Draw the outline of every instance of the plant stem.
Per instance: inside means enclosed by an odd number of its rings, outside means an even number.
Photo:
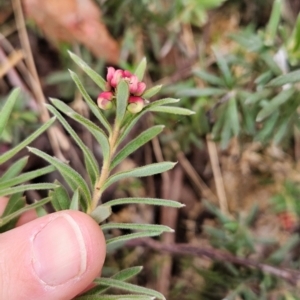
[[[101,188],[109,176],[110,174],[110,168],[111,162],[117,147],[117,141],[119,136],[120,130],[119,125],[117,124],[116,123],[112,132],[109,137],[110,152],[109,157],[106,161],[103,162],[103,164],[99,178],[95,185],[92,200],[90,207],[88,207],[87,213],[91,213],[97,206],[99,201],[100,201],[103,191]]]

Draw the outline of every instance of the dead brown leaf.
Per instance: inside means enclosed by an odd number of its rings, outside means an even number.
[[[86,46],[96,57],[103,58],[108,62],[117,65],[119,60],[119,53],[120,51],[118,43],[110,35],[106,27],[101,21],[101,13],[99,9],[92,0],[42,0],[23,0],[24,9],[27,17],[33,19],[49,40],[56,44],[60,42],[79,42]]]

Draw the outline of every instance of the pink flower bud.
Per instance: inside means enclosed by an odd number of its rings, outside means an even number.
[[[119,69],[115,71],[111,80],[110,81],[110,85],[115,88],[123,77],[123,70],[122,70]]]
[[[107,70],[107,76],[106,78],[109,83],[110,83],[110,82],[112,79],[115,72],[115,69],[112,67],[108,67]]]
[[[123,73],[124,78],[130,78],[132,75],[128,70],[124,70]]]
[[[107,110],[111,108],[112,108],[113,103],[112,105],[113,96],[114,96],[112,92],[101,92],[98,97],[97,100],[98,107],[103,110]]]
[[[138,85],[135,93],[134,94],[138,96],[141,96],[144,92],[146,88],[146,84],[143,82],[138,82]]]
[[[131,94],[135,94],[138,88],[138,84],[139,82],[137,76],[133,75],[132,74],[130,78],[129,76],[129,90]]]
[[[134,114],[139,112],[143,109],[144,105],[144,101],[143,98],[136,96],[130,96],[128,102],[129,103],[127,107],[128,111]]]

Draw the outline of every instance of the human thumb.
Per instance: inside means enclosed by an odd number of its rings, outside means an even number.
[[[20,300],[25,299],[45,300],[50,299],[58,299],[67,300],[71,299],[81,292],[90,285],[94,278],[98,276],[101,271],[105,257],[105,240],[102,232],[96,222],[87,215],[78,211],[61,211],[34,220],[20,227],[4,233],[0,235],[0,299]]]

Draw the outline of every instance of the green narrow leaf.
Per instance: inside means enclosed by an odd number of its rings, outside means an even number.
[[[219,96],[224,94],[228,91],[227,90],[218,88],[189,88],[187,89],[183,89],[176,93],[177,96],[181,97],[185,96],[186,97],[200,97]]]
[[[145,144],[151,140],[160,133],[161,133],[164,127],[163,125],[158,125],[150,128],[143,132],[137,137],[131,141],[122,149],[120,151],[115,157],[112,162],[110,168],[111,170],[115,167],[122,161],[131,154]]]
[[[139,232],[128,234],[123,235],[109,239],[106,240],[106,243],[107,251],[110,252],[114,249],[119,248],[119,247],[125,245],[123,244],[133,239],[149,237],[153,237],[158,236],[162,234],[162,232],[156,231],[141,231],[143,232]]]
[[[224,57],[217,53],[217,51],[213,49],[213,51],[216,57],[216,61],[219,68],[224,78],[224,80],[226,84],[229,88],[232,88],[234,81],[232,75],[232,74],[227,63],[227,62]]]
[[[263,120],[269,116],[275,111],[283,104],[291,98],[295,91],[295,90],[291,88],[287,90],[284,90],[281,92],[276,96],[267,104],[261,109],[257,116],[256,121],[259,122],[263,121]]]
[[[140,80],[138,81],[142,81],[142,79],[143,79],[147,64],[147,61],[145,57],[144,57],[139,64],[136,69],[134,73],[137,77]]]
[[[8,179],[9,180],[4,180],[0,182],[0,189],[8,188],[25,182],[29,181],[33,179],[44,175],[50,173],[54,171],[56,169],[52,166],[47,166],[47,167],[24,173],[14,178]]]
[[[245,103],[246,105],[253,104],[254,104],[259,101],[263,99],[267,99],[272,93],[273,92],[269,89],[263,89],[263,90],[256,92],[252,94],[248,97],[246,98]]]
[[[39,149],[28,147],[28,150],[38,156],[42,158],[48,162],[56,168],[61,174],[64,178],[69,179],[68,181],[67,181],[71,188],[74,190],[74,187],[79,188],[81,188],[80,189],[87,204],[89,204],[91,200],[91,195],[88,187],[87,184],[80,174],[68,165],[67,165],[56,158],[49,155],[39,150]],[[69,184],[70,180],[71,181],[71,185]]]
[[[282,0],[274,0],[274,1],[270,18],[268,23],[266,27],[265,42],[266,45],[269,46],[273,45],[275,40],[277,31],[281,16],[282,4]]]
[[[89,177],[92,185],[93,185],[100,172],[97,160],[96,159],[91,151],[83,142],[77,134],[68,123],[65,119],[53,106],[46,104],[46,106],[51,113],[54,114],[61,123],[66,130],[72,137],[77,144],[80,149],[82,150],[86,164],[86,168],[88,172]],[[56,106],[56,104],[62,102],[56,99],[50,99],[52,103]]]
[[[48,213],[45,209],[44,207],[40,206],[41,207],[36,207],[35,210],[36,212],[38,217],[42,217],[48,215]]]
[[[220,86],[224,86],[224,82],[221,78],[217,76],[202,70],[196,70],[193,72],[195,76],[199,77],[203,80],[212,85]]]
[[[52,199],[51,202],[53,206],[56,211],[65,210],[69,209],[70,205],[70,201],[71,202],[68,194],[66,190],[61,184],[59,181],[55,180],[54,184],[56,184],[60,186],[53,191],[49,193]]]
[[[226,118],[224,122],[224,124],[222,128],[221,134],[220,138],[221,137],[220,145],[222,150],[226,149],[229,143],[230,139],[232,136],[232,132],[231,123],[230,119]]]
[[[140,204],[153,205],[169,207],[180,208],[185,206],[185,205],[179,202],[173,200],[169,200],[157,198],[144,198],[135,197],[131,198],[122,198],[111,200],[101,205],[106,206],[124,205],[129,204]]]
[[[69,54],[73,61],[90,77],[102,91],[105,91],[106,89],[106,81],[97,73],[91,68],[79,57],[75,54],[70,51],[68,51]]]
[[[180,99],[170,98],[165,98],[153,102],[144,107],[144,108],[140,113],[134,114],[132,115],[130,119],[128,119],[126,124],[118,140],[118,145],[120,144],[130,131],[136,123],[146,112],[155,107],[167,104],[176,103],[180,101]]]
[[[3,213],[0,217],[4,217],[22,208],[26,205],[25,197],[22,197],[22,192],[20,192],[11,195]]]
[[[144,99],[148,99],[154,96],[155,95],[161,90],[162,86],[163,85],[158,85],[154,86],[148,89],[144,92],[142,96]]]
[[[91,98],[80,81],[76,73],[75,73],[70,70],[69,71],[71,76],[77,87],[81,93],[85,100],[88,105],[93,113],[103,126],[106,128],[108,132],[111,132],[111,127],[109,123],[103,113],[100,109]]]
[[[38,207],[42,206],[51,201],[51,197],[47,197],[35,203],[25,206],[22,208],[5,217],[0,219],[0,226],[7,224],[9,222],[22,214],[27,211],[38,208]]]
[[[23,169],[27,163],[28,161],[29,156],[26,156],[22,158],[13,163],[8,169],[2,176],[0,179],[0,184],[5,180],[7,180],[13,178],[19,174]]]
[[[260,56],[273,73],[278,76],[282,74],[282,71],[278,65],[274,60],[273,56],[269,53],[268,52],[264,52],[260,54]]]
[[[67,115],[71,118],[75,120],[86,128],[86,129],[90,131],[92,135],[93,135],[100,146],[102,150],[104,160],[106,161],[109,157],[110,153],[110,147],[109,142],[107,136],[102,129],[101,129],[95,124],[89,120],[75,112],[73,113],[68,113]]]
[[[108,187],[115,182],[125,178],[132,177],[143,177],[161,173],[167,171],[171,169],[175,166],[176,163],[168,162],[163,162],[159,163],[156,163],[141,167],[140,167],[127,171],[120,172],[113,175],[109,177],[101,188],[102,192],[103,191]]]
[[[115,288],[135,293],[144,294],[148,295],[153,296],[159,299],[165,300],[165,297],[160,293],[150,289],[138,286],[128,283],[110,278],[97,278],[93,281],[97,284]]]
[[[284,245],[274,252],[272,253],[268,259],[272,264],[278,264],[282,262],[294,247],[298,244],[300,239],[297,235],[292,235],[284,244]]]
[[[20,92],[20,89],[18,88],[12,91],[6,101],[1,111],[0,112],[0,138],[2,134],[10,117],[12,111],[16,101],[19,96]]]
[[[106,294],[99,295],[93,294],[91,295],[83,295],[75,298],[75,300],[153,300],[156,298],[154,297],[142,295],[134,295],[130,294],[124,295],[104,295]]]
[[[125,281],[135,276],[141,272],[143,268],[144,267],[139,266],[137,267],[133,267],[124,269],[113,275],[111,278],[118,280]],[[102,293],[103,293],[110,288],[106,287],[105,287],[97,285],[93,288],[87,291],[84,295],[94,295]]]
[[[228,117],[231,122],[231,127],[232,131],[235,136],[239,136],[238,135],[240,131],[239,114],[237,106],[237,102],[235,98],[233,98],[229,100],[228,105]]]
[[[284,138],[288,136],[288,132],[292,126],[290,120],[285,120],[285,122],[281,123],[276,132],[274,135],[273,140],[275,145],[278,145]]]
[[[275,128],[276,123],[279,117],[279,113],[280,112],[276,111],[274,113],[270,115],[270,117],[266,120],[264,121],[263,126],[259,131],[257,135],[255,136],[255,140],[262,141],[260,142],[267,143],[265,142],[269,139]]]
[[[220,134],[221,130],[222,129],[226,119],[227,115],[226,113],[222,113],[217,119],[214,125],[213,124],[212,133],[212,138],[215,139],[219,139]]]
[[[35,184],[30,184],[22,185],[14,187],[4,189],[0,190],[0,196],[7,196],[12,194],[26,191],[31,190],[45,190],[54,189],[58,187],[57,185],[50,183],[39,183]]]
[[[273,75],[272,71],[269,70],[263,73],[255,79],[254,83],[258,86],[263,86],[267,84],[267,82],[268,82],[272,79]]]
[[[59,110],[63,112],[71,118],[79,123],[87,129],[94,136],[101,147],[103,152],[104,159],[108,159],[110,150],[108,138],[104,131],[94,123],[93,122],[74,111],[71,107],[67,105],[63,102],[55,99],[52,99],[53,103]]]
[[[275,78],[268,83],[267,85],[273,87],[282,86],[286,84],[290,84],[300,82],[300,70],[296,70],[287,74],[281,75],[276,78]]]
[[[17,145],[17,146],[1,155],[0,158],[0,165],[7,161],[22,149],[32,142],[34,140],[42,133],[46,130],[53,124],[56,119],[55,117],[54,117],[50,119],[45,123],[37,130],[28,137],[23,141]]]
[[[74,192],[73,196],[72,197],[69,209],[72,210],[80,211],[78,210],[80,210],[79,205],[79,192],[77,188]]]
[[[149,224],[121,223],[108,223],[100,226],[103,231],[105,230],[118,229],[138,230],[149,231],[157,231],[162,233],[163,232],[174,232],[174,230],[167,226],[163,225]]]
[[[143,267],[141,266],[135,266],[137,267],[132,267],[124,269],[113,275],[112,278],[118,280],[125,281],[139,274],[143,269]]]
[[[124,80],[121,80],[117,86],[116,97],[116,124],[118,124],[120,125],[124,117],[126,110],[128,102],[129,94],[129,87],[128,83]]]
[[[161,106],[157,107],[154,107],[149,109],[149,111],[156,112],[168,113],[182,115],[191,115],[195,114],[195,112],[191,110],[184,108],[179,107],[165,106]]]
[[[1,217],[0,215],[0,223],[1,225],[1,219],[17,211],[22,208],[26,205],[25,197],[22,197],[22,193],[15,193],[17,194],[12,194],[8,202],[2,215]],[[0,233],[2,233],[12,229],[16,227],[15,226],[18,220],[18,217],[16,217],[7,222],[6,224],[2,226],[0,225]]]
[[[112,213],[111,207],[107,206],[103,206],[101,205],[97,207],[96,208],[95,210],[91,212],[91,216],[98,224],[101,223],[107,219]]]
[[[153,102],[152,102],[146,106],[145,107],[143,110],[144,111],[148,111],[148,109],[159,106],[169,104],[177,103],[181,100],[177,98],[162,98],[164,99],[157,100]]]

